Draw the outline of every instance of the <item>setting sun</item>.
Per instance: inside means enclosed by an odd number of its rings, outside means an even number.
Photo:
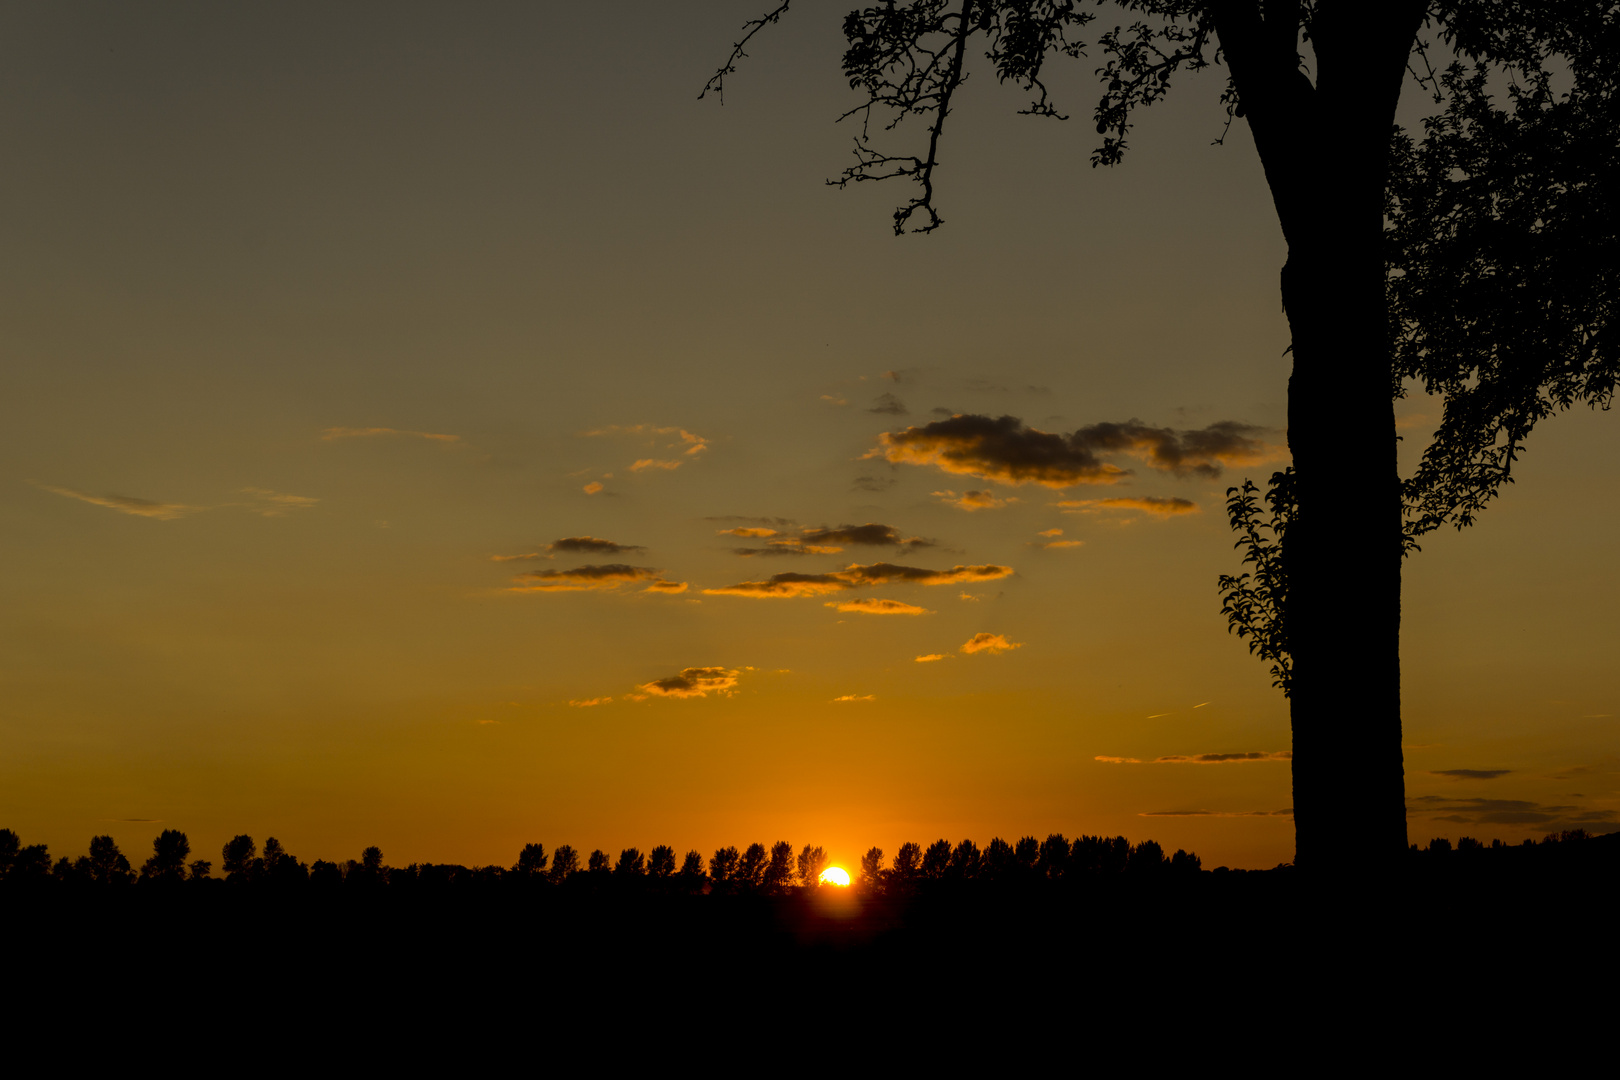
[[[847,887],[850,883],[850,877],[844,869],[835,866],[825,869],[818,878],[821,883],[842,887]]]

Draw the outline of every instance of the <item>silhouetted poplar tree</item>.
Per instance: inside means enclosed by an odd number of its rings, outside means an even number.
[[[860,121],[855,162],[836,184],[901,178],[918,190],[893,216],[896,233],[937,229],[934,176],[952,100],[981,51],[997,78],[1029,91],[1028,115],[1063,119],[1042,78],[1048,58],[1094,56],[1103,93],[1096,105],[1094,166],[1120,162],[1137,110],[1160,101],[1180,75],[1223,68],[1227,117],[1248,122],[1289,251],[1280,277],[1294,366],[1287,395],[1292,468],[1274,478],[1268,515],[1253,488],[1232,509],[1256,574],[1223,578],[1227,613],[1291,698],[1297,864],[1312,868],[1346,856],[1374,866],[1389,865],[1406,850],[1399,655],[1401,562],[1414,535],[1445,522],[1464,526],[1505,479],[1531,425],[1576,400],[1608,405],[1620,362],[1614,320],[1620,230],[1615,225],[1620,7],[1595,0],[1112,0],[889,0],[847,14],[844,75],[867,100],[845,114]],[[1393,401],[1405,376],[1447,395],[1445,422],[1416,477],[1404,484],[1397,470]],[[1409,70],[1444,109],[1421,144],[1391,132]],[[753,35],[788,12],[786,1],[752,23],[708,88],[718,92]],[[875,141],[909,116],[921,119],[920,146],[898,153]],[[1124,17],[1094,36],[1087,29],[1104,7]],[[1490,89],[1508,83],[1504,106]]]

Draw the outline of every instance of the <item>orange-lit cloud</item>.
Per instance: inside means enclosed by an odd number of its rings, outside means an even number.
[[[732,692],[738,681],[739,671],[717,667],[690,667],[682,670],[679,674],[639,685],[637,689],[645,695],[680,699],[706,697],[710,692],[725,695]]]
[[[721,534],[759,538],[769,537],[764,548],[737,548],[734,553],[747,556],[763,555],[834,554],[842,551],[844,545],[881,547],[885,546],[909,550],[936,546],[934,542],[920,537],[905,537],[892,526],[869,522],[861,525],[846,524],[833,527],[808,527],[801,529],[799,536],[787,536],[774,529],[744,528],[721,530]]]
[[[970,512],[974,511],[1000,508],[1019,501],[1016,497],[998,498],[988,491],[980,490],[971,490],[960,493],[950,490],[932,492],[934,496],[941,498],[945,503]]]
[[[597,481],[591,481],[584,485],[582,489],[586,494],[591,495],[599,493],[604,489],[604,485]]]
[[[1065,530],[1061,528],[1051,528],[1037,533],[1037,535],[1048,539],[1062,536]]]
[[[777,529],[760,527],[737,527],[727,529],[717,530],[717,535],[728,535],[740,538],[760,539],[779,536],[780,534]]]
[[[576,700],[569,700],[568,705],[572,707],[591,707],[609,703],[613,701],[612,696]]]
[[[672,471],[679,468],[683,462],[679,460],[639,459],[627,467],[633,472],[638,472],[648,469],[656,469],[668,471]]]
[[[689,587],[687,582],[674,582],[663,579],[659,579],[651,582],[642,592],[664,594],[678,594],[685,593]]]
[[[1093,759],[1099,762],[1118,764],[1141,764],[1141,760],[1136,758],[1116,756],[1098,755]]]
[[[868,598],[864,597],[842,602],[828,602],[825,606],[833,608],[841,612],[876,614],[891,614],[912,615],[933,614],[929,610],[918,606],[891,599],[881,598]]]
[[[689,456],[696,456],[708,448],[709,440],[678,427],[662,427],[646,424],[637,425],[612,425],[586,432],[585,436],[602,436],[619,434],[649,436],[675,436],[677,440],[666,445],[671,449],[682,448],[682,454]]]
[[[617,564],[583,566],[567,570],[549,570],[526,572],[513,580],[517,583],[508,590],[515,592],[556,592],[615,589],[627,584],[641,581],[661,582],[661,570]]]
[[[208,509],[205,507],[157,502],[134,497],[112,494],[97,496],[62,487],[35,483],[41,489],[66,497],[126,514],[158,520],[172,520]]]
[[[1032,544],[1032,546],[1047,550],[1065,550],[1077,548],[1084,545],[1084,541],[1074,540],[1053,540],[1042,543]]]
[[[832,703],[845,703],[873,701],[877,698],[873,694],[862,695],[846,694],[832,699]]]
[[[993,564],[970,566],[957,565],[949,570],[938,571],[887,563],[852,564],[844,569],[822,574],[781,573],[763,581],[744,582],[721,588],[704,590],[705,594],[782,598],[814,596],[862,586],[901,583],[940,585],[993,580],[1013,574],[1012,568]]]
[[[957,414],[950,418],[879,435],[879,446],[867,455],[899,464],[933,465],[948,473],[971,476],[1015,486],[1031,482],[1058,489],[1081,484],[1112,484],[1129,471],[1101,459],[1105,455],[1123,454],[1139,459],[1152,468],[1179,476],[1218,477],[1225,465],[1252,464],[1274,454],[1276,450],[1253,436],[1262,429],[1231,421],[1217,422],[1197,431],[1154,428],[1135,421],[1094,424],[1064,435],[1026,427],[1018,417]]]
[[[1505,769],[1448,769],[1446,770],[1431,770],[1430,775],[1440,776],[1455,780],[1492,780],[1508,774],[1513,770]]]
[[[1214,811],[1206,809],[1142,812],[1137,816],[1152,817],[1229,817],[1233,818],[1250,817],[1291,817],[1294,813],[1293,807],[1279,810],[1243,811]]]
[[[1193,501],[1179,497],[1167,497],[1145,496],[1087,500],[1064,500],[1053,504],[1070,513],[1087,513],[1103,511],[1141,511],[1158,516],[1165,517],[1198,512],[1199,508]]]
[[[321,437],[323,441],[332,441],[341,439],[395,435],[424,439],[449,444],[461,442],[460,436],[455,435],[382,427],[355,428],[341,427],[332,427],[323,430]]]
[[[1022,647],[1024,643],[1011,642],[1005,635],[982,632],[975,635],[959,648],[962,653],[970,655],[985,652],[995,655]]]
[[[949,657],[945,654],[939,654],[930,654],[920,655],[915,658],[915,662],[922,663],[926,663],[944,660]]]

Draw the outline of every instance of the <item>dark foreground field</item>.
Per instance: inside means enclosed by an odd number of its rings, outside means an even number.
[[[1620,834],[1534,847],[1415,853],[1402,874],[1366,881],[1353,868],[1311,879],[1291,869],[995,882],[924,880],[876,894],[826,887],[768,895],[689,892],[585,874],[567,888],[511,875],[418,875],[407,888],[357,876],[332,888],[208,882],[143,883],[119,889],[65,888],[48,881],[1,889],[14,1029],[26,1016],[95,1018],[139,1028],[174,1024],[261,1041],[268,1030],[302,1038],[419,1042],[425,1053],[447,1040],[536,1039],[533,1054],[547,1055],[547,1039],[590,1036],[607,1058],[650,1040],[723,1060],[725,1040],[817,1038],[870,1047],[924,1045],[934,1054],[980,1053],[983,1038],[1062,1041],[1105,1030],[1159,1054],[1194,1031],[1262,1042],[1313,1027],[1372,1036],[1470,1015],[1530,1023],[1606,1024],[1613,1014],[1617,950],[1612,924],[1620,872]]]

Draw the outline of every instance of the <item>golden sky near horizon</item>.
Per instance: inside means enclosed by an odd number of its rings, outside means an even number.
[[[872,844],[1106,832],[1198,851],[1206,865],[1269,866],[1292,857],[1286,704],[1222,618],[1214,580],[1237,565],[1222,507],[1225,487],[1280,467],[1288,360],[1276,280],[1284,249],[1243,124],[1219,147],[1218,79],[1195,80],[1143,117],[1124,166],[1090,170],[1089,66],[1071,63],[1055,86],[1081,115],[1068,125],[1013,115],[1019,100],[984,77],[970,83],[944,147],[940,232],[891,237],[898,187],[825,188],[848,156],[837,10],[806,10],[761,38],[720,103],[695,97],[753,7],[727,3],[683,11],[669,5],[17,6],[0,10],[0,135],[8,149],[0,262],[0,824],[66,855],[107,831],[134,857],[161,827],[183,828],[205,858],[236,832],[276,836],[300,858],[348,858],[377,843],[392,861],[512,862],[525,841],[606,849],[818,842],[844,867]],[[1543,423],[1513,485],[1468,533],[1432,535],[1407,566],[1403,655],[1410,835],[1517,839],[1580,823],[1607,832],[1620,814],[1620,574],[1613,559],[1620,434],[1611,415],[1581,410]],[[1011,434],[1080,432],[1092,462],[1020,474],[950,417],[1020,418]],[[1399,404],[1409,465],[1438,409],[1417,396]]]

